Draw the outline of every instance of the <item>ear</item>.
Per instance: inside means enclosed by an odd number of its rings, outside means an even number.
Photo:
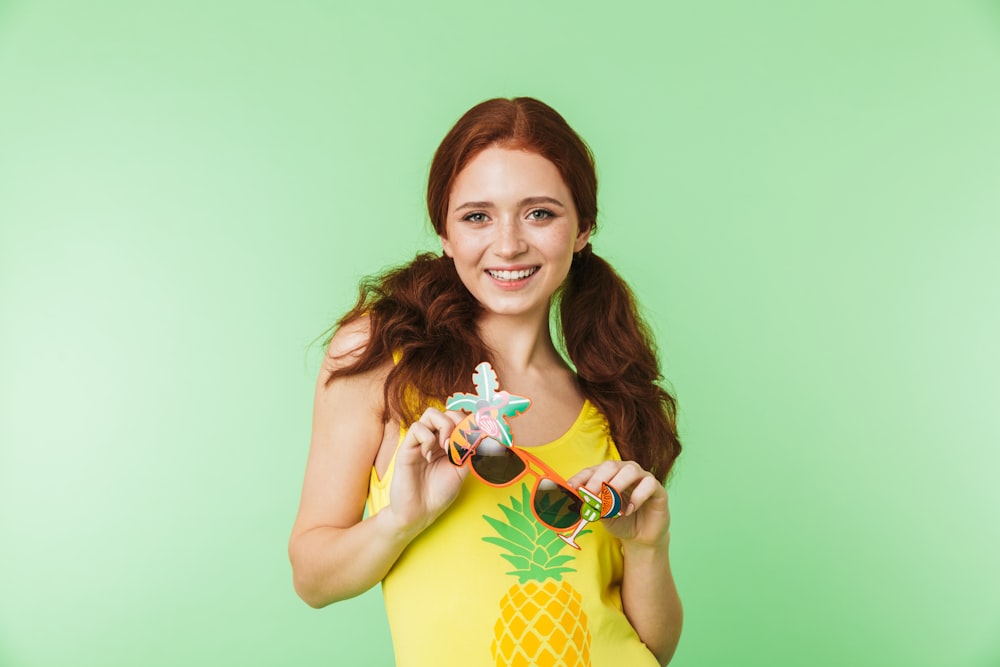
[[[588,224],[586,228],[580,231],[574,243],[573,252],[579,252],[588,244],[592,227],[593,226]]]
[[[450,241],[444,236],[439,237],[441,243],[444,254],[449,257],[453,257],[452,252]]]

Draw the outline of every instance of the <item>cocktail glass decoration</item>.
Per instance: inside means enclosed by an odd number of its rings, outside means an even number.
[[[601,519],[617,517],[621,515],[622,500],[620,494],[607,483],[602,483],[600,497],[582,486],[577,489],[577,493],[584,502],[580,512],[581,519],[570,534],[559,534],[560,539],[576,549],[580,548],[576,542],[576,538],[587,524]]]

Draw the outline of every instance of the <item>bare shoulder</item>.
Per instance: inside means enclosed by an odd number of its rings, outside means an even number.
[[[323,362],[323,368],[328,374],[351,365],[365,350],[369,344],[371,333],[371,326],[369,317],[363,316],[346,323],[337,330],[328,345]]]
[[[378,414],[381,426],[383,410],[383,390],[386,379],[393,366],[392,358],[387,358],[369,370],[348,375],[339,375],[331,381],[331,375],[354,364],[367,348],[371,335],[371,325],[369,317],[363,316],[344,324],[338,329],[328,344],[317,379],[317,402],[333,399],[336,403],[350,405],[352,414],[363,415]]]

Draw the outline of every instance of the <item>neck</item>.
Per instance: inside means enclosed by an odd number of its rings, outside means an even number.
[[[523,374],[530,371],[551,367],[554,362],[561,366],[565,365],[554,346],[549,329],[548,310],[541,316],[516,318],[493,314],[484,314],[479,321],[479,332],[483,341],[494,353],[499,373],[502,369],[507,374]]]

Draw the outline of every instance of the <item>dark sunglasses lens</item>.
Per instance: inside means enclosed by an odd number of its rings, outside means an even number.
[[[539,518],[548,525],[558,530],[570,528],[580,520],[582,507],[582,500],[569,489],[544,478],[539,481],[534,494],[534,508]]]
[[[501,485],[508,483],[517,478],[525,469],[525,463],[506,446],[489,437],[480,442],[470,460],[473,470],[484,480],[492,484]]]

